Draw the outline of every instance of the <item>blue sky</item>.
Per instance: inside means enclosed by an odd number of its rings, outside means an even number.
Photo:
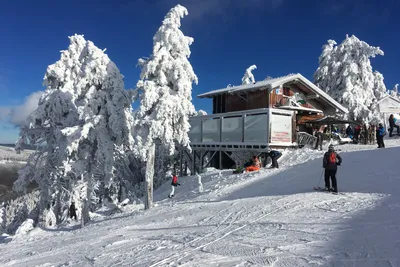
[[[190,60],[199,79],[199,84],[193,88],[194,103],[197,109],[203,109],[209,112],[211,107],[211,100],[196,99],[197,94],[211,90],[225,87],[229,84],[239,84],[246,68],[254,63],[259,68],[253,72],[257,81],[269,76],[275,77],[298,72],[312,80],[312,76],[318,65],[318,58],[322,47],[328,39],[333,39],[340,43],[347,34],[352,34],[372,45],[381,47],[386,55],[372,60],[373,67],[384,75],[386,86],[390,88],[400,81],[398,74],[398,63],[400,58],[399,41],[399,24],[396,11],[400,10],[400,3],[395,0],[376,1],[348,0],[204,0],[146,0],[80,1],[7,0],[0,4],[0,102],[0,143],[14,142],[19,128],[14,126],[5,115],[12,108],[17,114],[24,104],[27,96],[36,91],[43,90],[42,81],[47,66],[60,59],[60,51],[68,47],[69,41],[67,37],[76,33],[83,34],[100,48],[107,48],[107,54],[117,65],[124,76],[127,89],[134,87],[139,77],[140,70],[136,66],[138,58],[149,56],[152,49],[152,38],[163,18],[170,8],[179,3],[187,7],[190,15],[182,20],[182,31],[195,39]]]

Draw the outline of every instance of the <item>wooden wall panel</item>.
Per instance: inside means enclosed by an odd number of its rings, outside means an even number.
[[[246,110],[263,108],[267,108],[268,106],[268,91],[266,90],[259,90],[261,91],[249,92],[246,94],[241,95],[243,98],[237,95],[226,95],[225,110],[227,112],[239,111]]]

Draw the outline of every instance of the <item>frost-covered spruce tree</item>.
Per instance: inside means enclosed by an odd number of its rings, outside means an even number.
[[[175,146],[179,144],[185,147],[190,147],[188,133],[190,126],[188,117],[196,113],[191,101],[192,83],[197,84],[198,80],[188,59],[191,53],[190,46],[193,42],[193,38],[185,36],[180,29],[181,19],[188,14],[187,9],[181,5],[177,5],[168,12],[153,39],[153,52],[149,59],[140,59],[139,64],[142,69],[139,81],[136,86],[139,90],[141,104],[135,116],[135,135],[137,140],[135,148],[136,155],[146,162],[146,209],[150,208],[152,204],[155,144],[165,147],[166,151],[171,155],[175,152]]]
[[[38,108],[30,118],[30,127],[21,135],[30,140],[30,144],[40,144],[40,149],[31,155],[26,166],[19,174],[19,178],[13,188],[19,191],[24,190],[29,183],[33,181],[38,183],[40,190],[40,214],[47,214],[49,207],[53,210],[59,222],[63,213],[67,209],[71,201],[75,202],[84,225],[89,220],[89,210],[104,198],[117,199],[126,180],[130,174],[125,152],[133,149],[133,139],[131,130],[133,126],[131,100],[128,94],[124,89],[123,77],[116,66],[103,51],[98,48],[90,41],[85,40],[82,35],[75,35],[70,38],[68,50],[62,51],[61,59],[48,67],[44,79],[45,91],[39,102]]]
[[[339,45],[335,46],[335,42],[331,40],[323,47],[323,51],[319,59],[319,66],[314,76],[314,82],[321,88],[330,94],[336,100],[341,103],[349,109],[349,113],[346,118],[361,121],[368,124],[373,116],[371,108],[375,99],[382,91],[381,83],[375,79],[380,79],[379,75],[373,72],[370,59],[378,55],[384,55],[383,51],[378,47],[373,47],[354,36],[348,37]]]
[[[0,233],[1,235],[4,231],[5,233],[6,225],[6,212],[5,205],[6,204],[2,203],[0,205]]]
[[[384,78],[382,74],[380,72],[376,71],[374,71],[374,75],[375,79],[374,84],[374,90],[375,96],[377,100],[378,101],[387,96],[388,94],[386,86],[384,82]]]
[[[390,95],[395,98],[398,99],[399,99],[399,98],[398,88],[399,84],[396,84],[392,90],[390,91]]]
[[[335,75],[334,71],[336,66],[335,61],[335,55],[334,51],[335,47],[338,44],[333,40],[328,40],[328,43],[323,46],[323,50],[321,55],[319,57],[319,66],[317,70],[314,75],[314,80],[317,85],[324,90],[329,93],[331,84],[330,83],[331,81],[326,78],[330,75]]]
[[[257,69],[257,66],[255,65],[253,65],[246,69],[246,70],[244,75],[242,79],[242,85],[249,84],[253,84],[255,83],[255,79],[253,74],[252,73],[253,70]]]

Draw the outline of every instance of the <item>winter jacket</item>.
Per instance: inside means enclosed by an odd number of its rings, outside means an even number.
[[[384,127],[382,126],[383,127],[378,127],[376,130],[376,136],[378,137],[382,137],[386,135],[386,132]]]
[[[270,158],[280,157],[282,155],[281,152],[275,150],[271,150],[268,154],[268,156],[272,157]]]
[[[329,151],[325,153],[323,159],[323,168],[325,168],[327,170],[337,170],[337,166],[340,165],[341,165],[342,159],[339,154],[338,155],[336,151]],[[330,161],[330,157],[331,153],[334,153],[336,159],[334,163],[331,163]]]
[[[394,117],[390,117],[389,120],[389,124],[390,128],[394,128],[395,127],[395,123],[396,121]]]
[[[349,136],[353,136],[354,134],[353,130],[350,126],[348,127],[347,127],[346,131],[346,135]]]
[[[172,180],[171,185],[177,187],[175,186],[180,186],[180,184],[178,182],[178,177],[175,175],[174,174]]]

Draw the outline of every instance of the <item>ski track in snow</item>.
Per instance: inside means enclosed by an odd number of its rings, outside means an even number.
[[[177,188],[176,197],[172,199],[167,198],[170,189],[169,182],[157,189],[154,196],[157,203],[151,211],[137,210],[138,206],[130,205],[122,208],[124,212],[105,217],[99,215],[86,227],[73,230],[74,226],[58,229],[35,229],[26,236],[19,237],[7,243],[0,243],[0,266],[173,266],[273,266],[277,267],[298,266],[353,266],[357,267],[384,266],[400,266],[400,220],[399,175],[394,162],[399,152],[398,141],[387,141],[387,149],[377,150],[375,146],[345,145],[338,147],[344,162],[338,172],[339,191],[346,191],[342,196],[311,190],[320,180],[323,185],[321,156],[325,153],[306,149],[285,152],[280,162],[281,170],[263,170],[254,173],[232,174],[232,170],[212,171],[201,175],[205,191],[199,194],[196,176],[179,178],[182,186]]]

